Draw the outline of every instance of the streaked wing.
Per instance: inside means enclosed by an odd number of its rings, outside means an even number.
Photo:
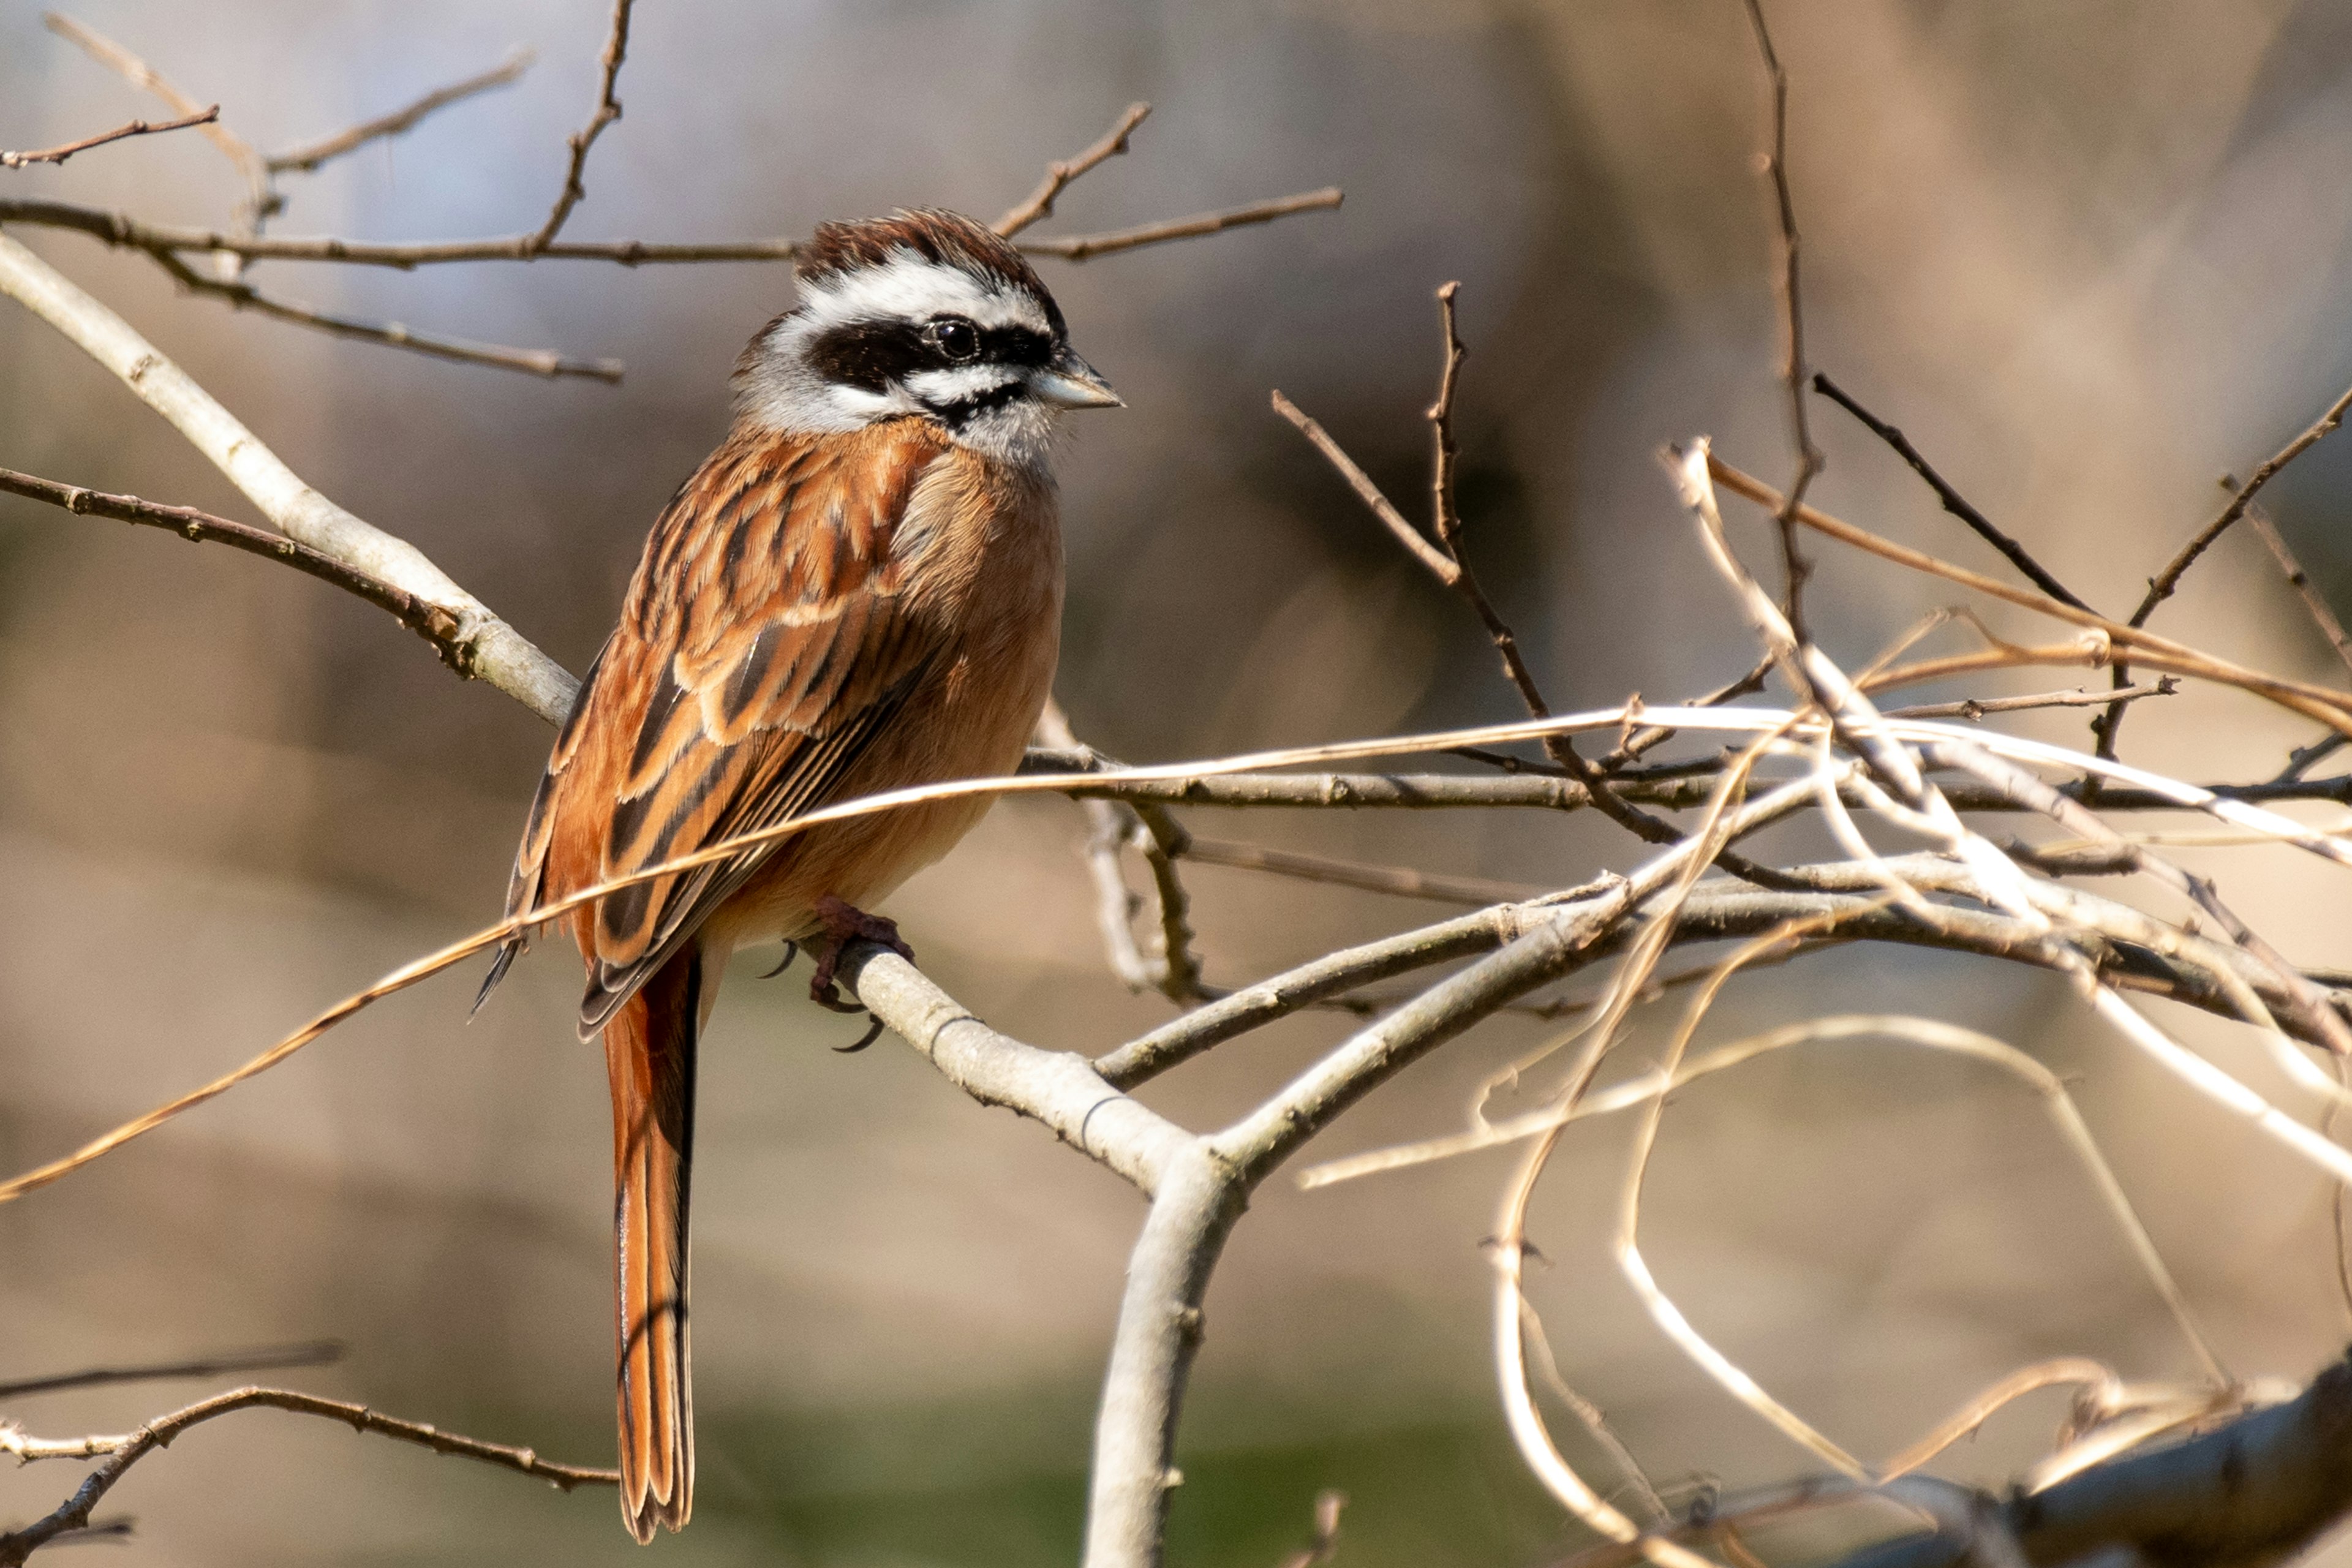
[[[656,524],[622,616],[556,752],[519,860],[512,898],[551,899],[782,821],[828,799],[929,665],[935,649],[901,599],[903,562],[890,549],[919,482],[945,445],[924,421],[878,425],[851,438],[739,437],[717,450]],[[593,1032],[756,870],[769,851],[758,851],[637,884],[599,900],[593,924],[582,1031]]]

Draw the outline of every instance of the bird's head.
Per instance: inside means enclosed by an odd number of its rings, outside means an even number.
[[[763,328],[746,349],[735,375],[740,416],[780,432],[845,433],[885,419],[913,416],[935,421],[956,441],[1006,460],[1032,464],[1045,459],[1056,414],[1073,408],[1120,406],[1122,402],[1099,375],[1070,349],[1061,311],[1028,261],[1005,239],[969,218],[940,210],[919,210],[872,220],[825,223],[796,264],[801,302]]]

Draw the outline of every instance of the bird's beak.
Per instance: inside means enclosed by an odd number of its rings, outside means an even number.
[[[1066,347],[1060,350],[1050,363],[1029,373],[1028,384],[1034,395],[1049,405],[1066,408],[1124,407],[1123,401],[1094,369]]]

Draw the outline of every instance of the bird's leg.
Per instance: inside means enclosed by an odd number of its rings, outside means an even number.
[[[830,1010],[844,1013],[866,1011],[860,1005],[842,1000],[835,984],[838,962],[846,943],[858,940],[872,942],[912,961],[915,955],[891,920],[866,913],[829,894],[817,900],[814,910],[821,923],[821,933],[813,943],[817,961],[810,983],[811,1000]]]

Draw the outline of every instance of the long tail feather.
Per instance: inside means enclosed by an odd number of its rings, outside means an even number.
[[[665,964],[611,1019],[604,1031],[614,1122],[617,1403],[622,1513],[637,1542],[650,1542],[657,1521],[674,1531],[685,1526],[690,1512],[694,1465],[688,1302],[689,1184],[697,1038],[702,979],[700,952],[691,943]]]

